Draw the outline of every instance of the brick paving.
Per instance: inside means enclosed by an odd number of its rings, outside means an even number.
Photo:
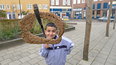
[[[75,44],[75,45],[70,55],[67,56],[67,60],[66,65],[116,65],[116,34],[116,30],[113,30],[113,23],[110,24],[110,35],[109,37],[105,37],[106,27],[106,22],[98,22],[94,20],[94,22],[92,22],[91,38],[89,50],[89,59],[88,61],[84,61],[82,60],[83,52],[84,39],[85,33],[85,28],[86,22],[85,24],[84,20],[80,20],[76,21],[72,21],[68,23],[72,23],[71,22],[77,23],[76,25],[70,24],[76,27],[76,29],[71,31],[67,32],[64,33],[64,36],[67,37],[72,40]],[[41,45],[35,44],[30,44],[18,41],[19,42],[16,42],[8,44],[4,44],[0,45],[0,65],[46,65],[44,58],[43,58],[38,54],[41,47]]]

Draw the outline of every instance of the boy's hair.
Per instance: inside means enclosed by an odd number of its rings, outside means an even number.
[[[45,29],[45,31],[48,26],[51,27],[55,27],[57,29],[56,25],[54,23],[50,22],[51,23],[46,24]]]

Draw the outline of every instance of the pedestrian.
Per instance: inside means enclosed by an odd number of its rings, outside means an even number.
[[[70,53],[72,48],[74,45],[72,41],[67,38],[62,36],[62,41],[61,39],[60,43],[56,44],[42,44],[42,48],[40,50],[40,55],[45,58],[45,60],[47,64],[48,65],[65,65],[66,60],[66,56]],[[58,31],[56,25],[53,23],[48,23],[45,28],[45,34],[47,39],[57,39],[58,37],[57,32],[58,34]]]

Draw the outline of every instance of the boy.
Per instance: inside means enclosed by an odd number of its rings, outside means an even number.
[[[60,43],[56,44],[43,44],[41,50],[40,51],[40,55],[44,57],[46,61],[47,65],[65,65],[66,59],[67,54],[69,54],[71,50],[71,49],[73,46],[73,45],[72,41],[64,37],[62,37],[62,39]],[[58,38],[57,32],[58,34],[57,29],[57,28],[55,24],[53,23],[48,23],[45,28],[45,34],[47,39],[54,39]]]

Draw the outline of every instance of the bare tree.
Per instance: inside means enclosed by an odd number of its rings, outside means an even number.
[[[112,12],[112,0],[110,0],[110,5],[108,18],[106,28],[106,36],[109,37],[109,28],[110,20],[110,16]]]
[[[116,17],[116,9],[115,12],[115,18],[113,26],[113,29],[115,29]]]
[[[85,36],[84,45],[83,56],[83,60],[88,60],[88,52],[89,48],[90,36],[91,30],[92,16],[92,6],[93,0],[87,0],[86,13],[86,27]]]

